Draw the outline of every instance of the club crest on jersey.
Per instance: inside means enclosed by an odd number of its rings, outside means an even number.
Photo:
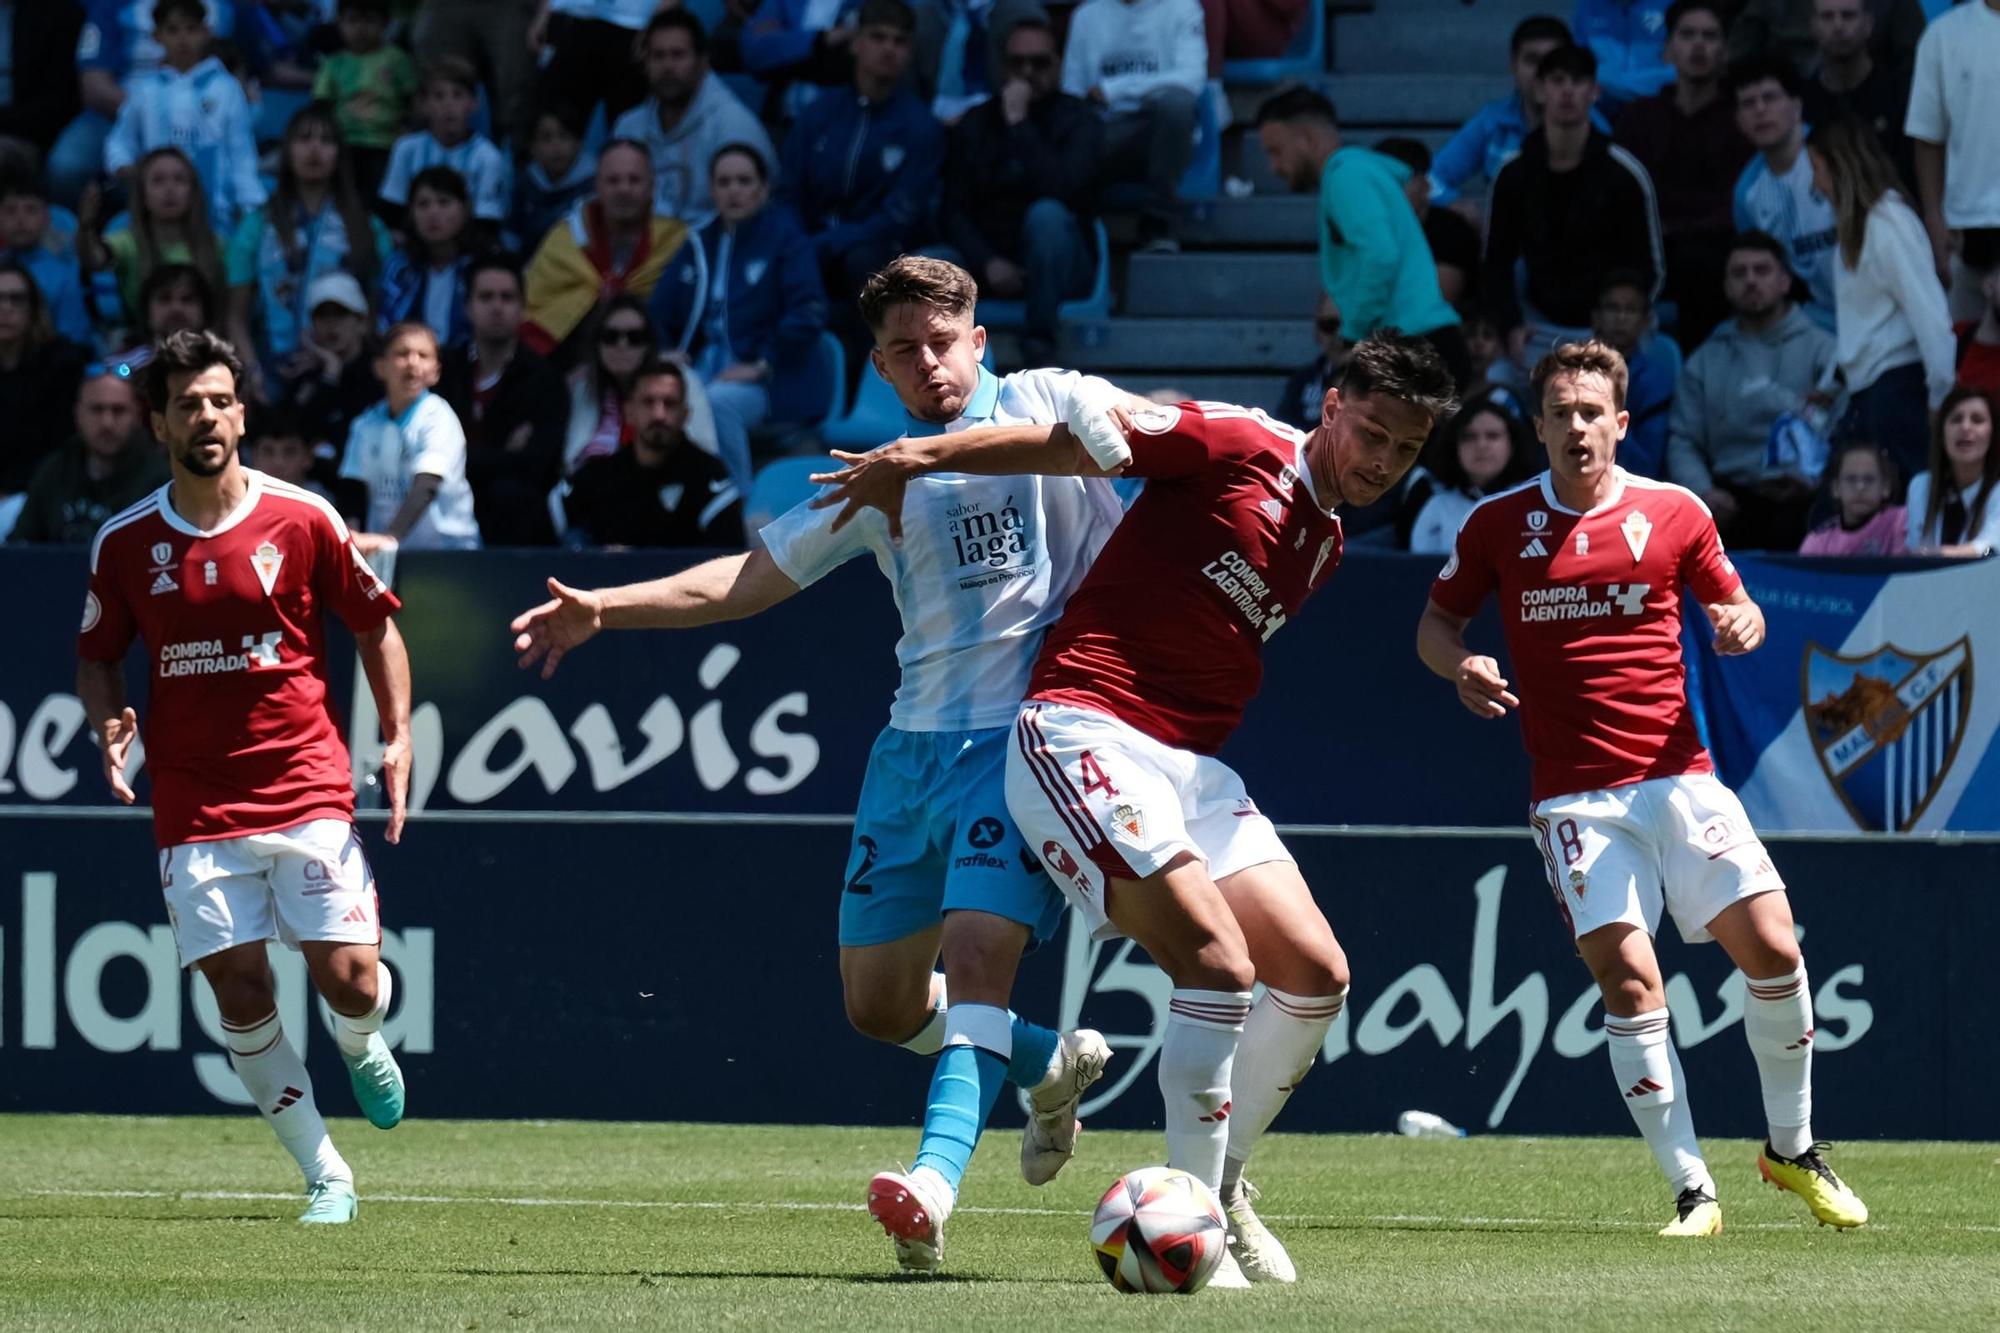
[[[1589,541],[1588,534],[1579,530],[1575,535],[1575,553],[1579,556],[1587,555],[1589,551]]]
[[[1620,530],[1632,554],[1635,563],[1642,559],[1653,526],[1643,513],[1635,509],[1629,513],[1621,525]]]
[[[1538,509],[1530,511],[1527,515],[1527,525],[1532,533],[1538,533],[1547,529],[1549,518],[1547,511]]]
[[[203,563],[203,581],[205,586],[213,587],[218,585],[218,569],[215,561],[210,560]]]
[[[1178,423],[1181,414],[1179,408],[1166,404],[1150,404],[1131,411],[1130,418],[1134,428],[1146,434],[1163,434],[1173,429]]]
[[[1569,886],[1572,892],[1579,900],[1583,899],[1587,891],[1587,875],[1580,869],[1572,868],[1568,873]]]
[[[101,604],[94,592],[87,592],[83,610],[80,632],[87,633],[94,629],[101,620]]]
[[[268,597],[272,595],[277,577],[283,561],[283,554],[272,542],[266,541],[258,546],[249,558],[261,586]]]
[[[1143,816],[1132,804],[1121,804],[1113,810],[1112,821],[1116,827],[1136,840],[1144,837]]]
[[[1970,636],[1930,653],[1912,652],[1888,643],[1867,654],[1844,655],[1809,642],[1802,669],[1802,693],[1807,733],[1827,779],[1861,830],[1907,832],[1913,829],[1955,763],[1971,712],[1973,669]]]

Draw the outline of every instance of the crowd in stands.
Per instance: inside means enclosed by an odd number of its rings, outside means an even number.
[[[1285,53],[1320,0],[592,0],[0,0],[0,492],[0,532],[17,541],[77,541],[165,477],[133,388],[152,339],[183,327],[216,327],[246,351],[251,461],[339,504],[364,547],[741,545],[752,477],[770,452],[811,446],[809,400],[839,362],[862,374],[870,338],[853,299],[869,272],[914,249],[963,263],[988,298],[1020,303],[1022,362],[1054,360],[1063,306],[1099,283],[1098,218],[1129,213],[1140,251],[1176,252],[1197,126],[1229,121],[1224,62]],[[1505,55],[1514,85],[1435,152],[1417,139],[1347,140],[1334,104],[1311,85],[1278,89],[1245,131],[1282,184],[1318,199],[1318,357],[1289,379],[1272,415],[1310,427],[1351,340],[1392,325],[1430,340],[1462,381],[1468,401],[1399,492],[1351,517],[1359,542],[1444,550],[1471,504],[1540,470],[1523,394],[1532,362],[1557,342],[1596,334],[1624,352],[1631,369],[1623,466],[1701,494],[1733,546],[1837,553],[1982,552],[2000,535],[1993,403],[2000,388],[2000,0],[1579,0],[1571,14],[1521,22]]]

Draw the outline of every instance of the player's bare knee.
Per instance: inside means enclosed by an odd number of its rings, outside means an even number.
[[[850,986],[844,994],[846,1016],[851,1026],[862,1036],[892,1044],[898,1044],[911,1038],[926,1022],[930,1013],[927,993],[907,996],[888,989]]]
[[[276,1001],[274,978],[260,957],[249,963],[234,963],[205,959],[201,969],[215,998],[219,1014],[229,1022],[243,1024],[257,1022],[275,1011]]]
[[[1623,976],[1600,979],[1600,987],[1606,1011],[1624,1017],[1650,1012],[1665,1005],[1664,989],[1644,977],[1628,974]]]
[[[1191,988],[1230,991],[1249,991],[1256,981],[1256,972],[1248,953],[1238,941],[1216,939],[1195,952],[1190,966],[1183,969],[1187,976],[1176,974],[1174,978],[1177,984]]]

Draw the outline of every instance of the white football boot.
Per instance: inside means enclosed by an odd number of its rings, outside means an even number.
[[[1029,1093],[1030,1115],[1022,1133],[1021,1174],[1028,1183],[1039,1186],[1053,1179],[1073,1154],[1080,1126],[1075,1114],[1083,1093],[1102,1077],[1112,1052],[1101,1034],[1091,1029],[1078,1029],[1061,1035],[1051,1075]]]
[[[870,1183],[866,1207],[893,1240],[899,1267],[907,1273],[935,1275],[942,1266],[944,1222],[950,1211],[951,1201],[942,1197],[934,1182],[915,1172],[886,1171],[876,1175]]]
[[[1227,1221],[1230,1252],[1240,1263],[1242,1274],[1252,1283],[1294,1283],[1297,1279],[1296,1270],[1283,1245],[1262,1223],[1250,1205],[1260,1194],[1251,1183],[1239,1178],[1233,1191],[1222,1200]]]

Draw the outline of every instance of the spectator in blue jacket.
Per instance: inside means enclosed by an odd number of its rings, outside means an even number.
[[[852,42],[858,30],[853,20],[859,0],[763,0],[741,27],[738,48],[743,68],[771,90],[781,94],[787,85],[796,83],[824,87],[849,85],[853,77]]]
[[[865,278],[900,253],[928,239],[943,160],[944,133],[924,103],[902,83],[911,58],[915,16],[904,0],[865,0],[854,42],[855,75],[852,87],[828,89],[815,99],[788,136],[783,150],[780,193],[811,235],[827,292],[837,304],[843,333],[859,354],[869,337],[851,306]]]
[[[396,324],[415,321],[430,328],[441,351],[462,345],[472,337],[466,281],[475,248],[469,186],[462,175],[448,166],[432,166],[418,172],[411,182],[409,196],[409,229],[405,246],[392,253],[382,266],[378,304],[377,332],[384,335]]]
[[[1516,91],[1485,104],[1435,155],[1430,168],[1433,204],[1447,204],[1456,201],[1467,182],[1482,178],[1490,184],[1508,160],[1518,153],[1521,141],[1541,124],[1541,106],[1537,72],[1541,60],[1550,52],[1571,42],[1570,28],[1562,19],[1549,15],[1533,15],[1521,21],[1512,32],[1509,63]]]
[[[685,346],[708,393],[720,455],[739,491],[747,495],[752,471],[748,433],[770,416],[772,378],[800,365],[827,323],[827,304],[812,243],[788,206],[770,201],[769,167],[755,145],[734,142],[716,151],[709,180],[717,214],[661,276],[651,298],[650,315],[665,345]]]
[[[538,108],[532,129],[527,166],[514,177],[512,205],[502,236],[509,248],[520,253],[528,253],[560,218],[595,189],[596,154],[583,151],[587,120],[575,107],[551,100]]]
[[[1653,316],[1649,283],[1644,275],[1629,269],[1612,269],[1602,279],[1593,318],[1593,334],[1617,350],[1626,360],[1629,378],[1625,407],[1629,415],[1628,430],[1617,446],[1617,463],[1629,472],[1652,479],[1665,480],[1669,418],[1681,359],[1673,345],[1652,330]]]
[[[154,0],[85,0],[85,17],[74,55],[84,111],[64,129],[50,150],[47,167],[51,197],[59,204],[74,208],[84,188],[102,174],[105,142],[126,99],[129,80],[158,69],[164,52],[154,37]],[[206,15],[211,33],[224,38],[233,35],[237,5],[231,0],[205,0]]]
[[[1669,31],[1665,16],[1671,0],[1579,0],[1573,19],[1574,40],[1597,56],[1599,88],[1607,111],[1614,116],[1626,104],[1658,93],[1675,77],[1663,54]]]
[[[16,262],[31,275],[56,333],[70,342],[88,345],[93,336],[83,299],[79,263],[73,247],[52,233],[47,193],[35,175],[12,170],[0,178],[0,260]]]

